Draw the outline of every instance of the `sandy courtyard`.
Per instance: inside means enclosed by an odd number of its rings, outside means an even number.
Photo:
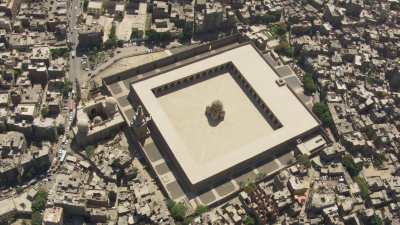
[[[194,160],[204,162],[217,157],[223,157],[225,153],[238,150],[242,147],[257,140],[269,135],[273,130],[228,72],[207,80],[157,98],[186,147],[187,150]],[[224,120],[216,126],[211,126],[208,121],[205,112],[206,106],[211,104],[216,99],[222,101],[226,114]]]

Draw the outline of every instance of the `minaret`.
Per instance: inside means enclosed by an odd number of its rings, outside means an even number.
[[[150,119],[150,117],[146,116],[141,105],[139,105],[134,116],[133,117],[131,124],[132,127],[135,135],[138,139],[139,141],[143,141],[144,140],[148,137],[150,133],[147,126],[147,123]]]

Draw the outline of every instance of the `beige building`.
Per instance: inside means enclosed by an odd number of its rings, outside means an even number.
[[[83,48],[100,47],[103,42],[103,28],[101,25],[97,24],[92,24],[87,26],[83,26],[78,29],[78,39],[79,43],[78,46],[79,48]]]
[[[22,1],[16,0],[1,0],[0,3],[0,12],[4,12],[8,17],[14,17],[18,13],[18,9],[21,2]]]
[[[43,225],[63,225],[63,220],[64,212],[62,207],[54,207],[52,208],[46,208],[46,209],[43,214]]]
[[[120,113],[114,99],[110,97],[106,97],[108,98],[96,100],[89,102],[84,106],[78,107],[77,112],[77,126],[73,128],[76,140],[79,145],[83,146],[97,143],[105,138],[110,137],[120,131],[124,123],[123,118]]]
[[[90,1],[88,5],[87,12],[90,15],[94,15],[92,16],[98,17],[102,15],[103,9],[103,2],[101,1]]]
[[[258,164],[272,159],[274,155],[283,154],[296,145],[298,139],[302,139],[319,132],[320,122],[297,97],[289,87],[282,83],[274,70],[251,44],[243,44],[235,48],[180,66],[157,75],[131,84],[131,98],[136,108],[140,105],[151,119],[148,123],[148,128],[155,145],[164,156],[178,178],[184,189],[199,192],[206,190],[213,185],[220,184],[233,177],[237,176]],[[222,106],[215,111],[209,109],[215,100],[219,100]]]

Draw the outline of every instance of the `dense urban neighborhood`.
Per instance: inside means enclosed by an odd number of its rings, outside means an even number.
[[[123,225],[146,224],[165,225],[393,225],[400,224],[400,0],[195,0],[191,1],[147,0],[0,0],[0,225],[75,225],[92,224]]]

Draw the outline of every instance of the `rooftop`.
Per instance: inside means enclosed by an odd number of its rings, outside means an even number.
[[[146,108],[172,152],[192,184],[197,183],[258,155],[268,150],[318,126],[318,122],[286,85],[277,85],[278,76],[251,44],[247,44],[156,76],[133,84],[132,86]],[[224,120],[216,125],[209,124],[205,115],[206,106],[218,99],[223,102],[226,113]],[[224,71],[208,77],[197,78],[196,74],[211,68],[215,72],[223,64],[232,64],[235,70],[228,72]],[[180,82],[189,79],[191,83],[179,87]],[[167,86],[166,93],[158,93],[160,89],[165,92]],[[271,114],[265,112],[265,107]],[[178,86],[171,85],[178,82]]]

